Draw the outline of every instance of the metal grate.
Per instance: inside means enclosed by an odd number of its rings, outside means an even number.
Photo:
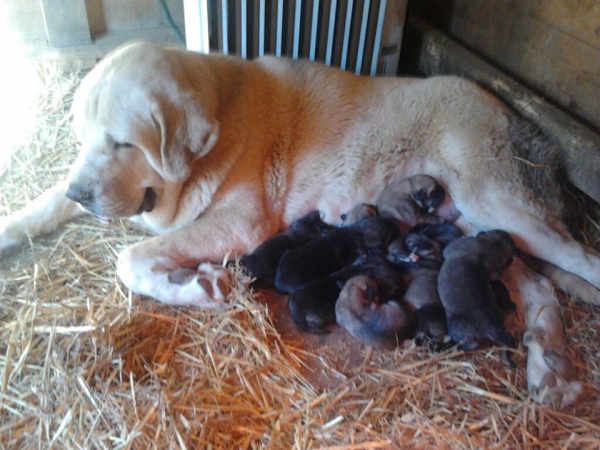
[[[390,19],[399,19],[389,14],[388,2],[393,4],[392,13],[398,10],[398,2],[381,0],[184,0],[186,23],[186,38],[189,49],[206,52],[213,51],[237,55],[249,59],[269,54],[321,61],[353,72],[372,75],[379,74],[396,74],[401,35],[396,26],[389,24]],[[385,42],[383,52],[381,47],[386,29],[394,42]]]

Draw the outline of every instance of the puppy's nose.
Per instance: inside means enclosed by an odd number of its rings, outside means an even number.
[[[94,196],[93,192],[89,189],[77,183],[70,183],[68,189],[66,193],[67,198],[79,203],[83,206],[89,206],[94,200]]]

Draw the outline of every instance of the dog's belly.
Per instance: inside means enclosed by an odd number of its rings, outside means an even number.
[[[392,178],[401,177],[421,173],[425,166],[419,157],[400,154],[394,154],[391,149],[389,155],[384,158],[377,154],[369,155],[363,151],[360,158],[332,152],[331,159],[336,163],[321,160],[317,163],[313,160],[309,160],[303,165],[296,166],[300,174],[305,174],[302,178],[296,177],[295,181],[291,184],[283,220],[286,225],[304,214],[314,210],[319,210],[322,214],[323,220],[329,223],[340,225],[341,221],[340,215],[346,213],[358,203],[374,203],[378,195]]]

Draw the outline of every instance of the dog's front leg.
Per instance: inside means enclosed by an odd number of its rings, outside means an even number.
[[[559,408],[574,404],[583,392],[583,385],[574,379],[574,368],[571,361],[564,333],[564,327],[560,306],[554,295],[552,286],[548,280],[525,265],[519,258],[515,258],[514,262],[504,274],[503,279],[510,291],[517,298],[513,298],[524,318],[526,330],[523,339],[524,344],[528,347],[527,368],[528,388],[535,400],[541,403],[554,405]]]
[[[126,249],[120,254],[117,266],[117,273],[126,286],[134,292],[152,297],[162,302],[177,305],[192,305],[208,308],[218,308],[224,306],[229,288],[229,272],[224,268],[210,263],[220,263],[227,252],[240,256],[256,246],[274,232],[270,223],[264,216],[259,217],[259,208],[254,208],[252,202],[247,202],[247,207],[223,208],[205,213],[196,221],[184,228],[145,240]]]
[[[27,205],[23,210],[19,211],[8,217],[0,220],[0,256],[19,245],[27,238],[54,231],[59,225],[85,212],[77,203],[66,197],[67,182],[58,184]]]

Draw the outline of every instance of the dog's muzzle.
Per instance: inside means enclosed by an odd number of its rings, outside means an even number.
[[[85,209],[90,209],[94,202],[94,193],[90,190],[79,184],[75,183],[70,183],[66,195],[69,199],[81,204]]]

